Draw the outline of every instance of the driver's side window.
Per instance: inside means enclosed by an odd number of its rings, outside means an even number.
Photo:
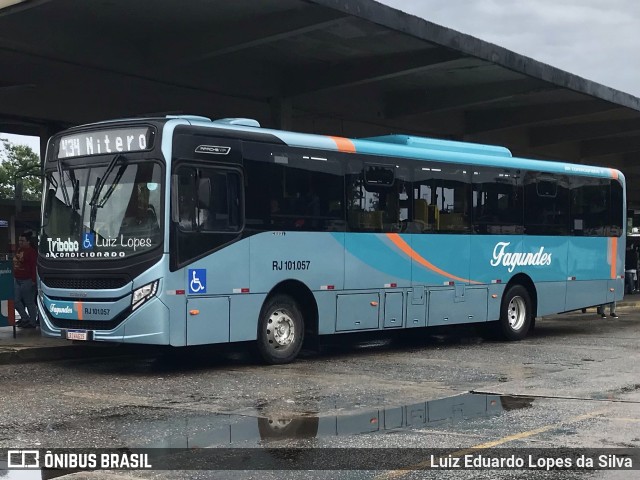
[[[173,220],[176,230],[177,250],[178,254],[177,263],[183,264],[217,248],[233,240],[242,229],[243,225],[242,204],[242,177],[239,171],[231,168],[210,167],[191,165],[184,165],[177,168],[172,184],[175,190],[172,196],[173,208]]]

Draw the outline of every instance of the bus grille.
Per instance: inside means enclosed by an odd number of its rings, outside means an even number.
[[[47,312],[47,316],[52,324],[57,328],[68,329],[93,330],[101,331],[102,330],[112,330],[122,323],[130,313],[130,309],[127,309],[117,317],[111,320],[106,321],[86,320],[73,320],[54,318]]]
[[[129,279],[125,277],[91,278],[78,278],[56,277],[45,277],[41,280],[47,287],[52,288],[78,290],[118,289],[129,283]]]
[[[92,330],[111,330],[119,325],[122,321],[115,322],[113,321],[84,321],[55,319],[51,319],[51,323],[58,328],[69,329]]]

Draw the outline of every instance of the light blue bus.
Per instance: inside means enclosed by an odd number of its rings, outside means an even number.
[[[622,173],[609,168],[518,158],[502,147],[399,135],[354,139],[263,129],[255,120],[173,116],[103,122],[70,129],[51,138],[47,149],[38,268],[39,276],[38,304],[43,335],[62,339],[181,346],[254,341],[265,363],[288,363],[298,355],[304,339],[354,332],[367,332],[493,321],[496,331],[510,341],[525,338],[537,316],[573,310],[622,299],[625,240],[625,185]]]

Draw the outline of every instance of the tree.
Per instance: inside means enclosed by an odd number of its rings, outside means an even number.
[[[18,182],[22,182],[22,200],[41,200],[42,186],[42,182],[41,169],[39,155],[34,152],[29,146],[21,145],[16,145],[3,138],[0,138],[0,199],[15,199],[15,187]]]

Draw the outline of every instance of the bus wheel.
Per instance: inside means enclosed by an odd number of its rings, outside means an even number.
[[[499,323],[502,336],[508,340],[521,340],[526,336],[530,328],[532,319],[532,313],[530,297],[528,291],[522,285],[514,285],[508,289],[503,296]]]
[[[284,364],[293,361],[298,354],[302,346],[304,335],[304,324],[302,315],[295,301],[287,295],[276,295],[265,304],[262,310],[259,322],[257,344],[260,355],[267,364]]]

